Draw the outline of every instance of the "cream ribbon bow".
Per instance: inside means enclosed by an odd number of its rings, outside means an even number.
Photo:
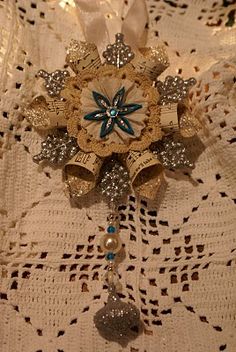
[[[146,41],[145,34],[145,28],[148,22],[148,14],[145,0],[133,0],[127,12],[125,10],[125,4],[123,0],[75,0],[79,19],[83,32],[86,41],[97,45],[100,56],[108,44],[114,42],[115,34],[122,32],[125,36],[126,42],[134,48],[138,49],[140,47],[145,46]]]

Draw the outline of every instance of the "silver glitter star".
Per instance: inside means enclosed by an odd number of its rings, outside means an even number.
[[[106,49],[107,50],[103,52],[103,57],[107,60],[105,60],[107,64],[111,64],[119,68],[122,67],[128,63],[134,58],[134,54],[131,50],[130,46],[126,45],[124,42],[124,36],[122,33],[118,33],[117,35],[116,33],[116,40],[114,44],[109,44]]]
[[[115,341],[124,346],[131,340],[136,338],[140,333],[142,328],[142,324],[140,320],[140,312],[133,304],[129,303],[122,302],[119,297],[113,289],[109,293],[108,300],[107,304],[96,313],[94,317],[94,321],[95,325],[102,337],[110,341]]]
[[[188,94],[189,90],[192,86],[196,84],[196,82],[195,78],[190,78],[186,80],[185,80],[178,76],[173,77],[171,76],[167,76],[164,82],[158,81],[157,80],[156,86],[160,94],[160,104],[163,105],[171,103],[176,103],[184,100]]]
[[[44,160],[48,161],[50,164],[59,165],[63,164],[69,159],[73,157],[78,151],[78,146],[75,138],[69,136],[67,132],[59,131],[55,134],[47,136],[46,140],[41,143],[41,152],[33,157],[34,162],[38,163]]]
[[[170,169],[189,168],[193,168],[193,164],[189,159],[187,153],[186,147],[185,146],[181,140],[175,140],[170,134],[169,136],[165,136],[162,140],[152,145],[151,149],[152,149],[154,155],[158,158],[165,168]]]
[[[49,96],[52,97],[59,97],[60,95],[61,90],[63,90],[65,85],[65,79],[69,76],[69,72],[66,70],[57,70],[51,73],[49,73],[44,70],[40,70],[37,75],[45,80],[45,84],[44,85],[46,89]]]

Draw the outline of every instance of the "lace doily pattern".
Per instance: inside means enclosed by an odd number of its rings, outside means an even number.
[[[235,230],[236,226],[236,170],[235,166],[236,124],[236,82],[235,41],[235,5],[233,1],[197,1],[185,2],[148,0],[151,19],[149,42],[163,40],[168,50],[171,64],[165,74],[181,74],[185,77],[194,75],[198,81],[191,94],[191,110],[196,113],[201,112],[204,128],[197,138],[188,139],[188,147],[197,164],[192,172],[167,172],[168,187],[161,189],[157,201],[151,202],[130,196],[128,202],[120,207],[121,233],[124,249],[121,253],[119,269],[123,288],[119,294],[125,301],[134,303],[140,308],[145,332],[123,349],[128,352],[181,351],[207,352],[218,351],[234,352],[236,348],[235,328],[236,302]],[[105,232],[107,208],[101,200],[92,195],[78,207],[70,206],[64,193],[60,170],[43,167],[33,164],[32,156],[38,153],[44,136],[39,136],[21,116],[19,106],[34,96],[35,73],[41,68],[51,71],[56,67],[63,68],[65,49],[78,23],[74,8],[71,1],[54,1],[3,0],[0,7],[0,70],[1,74],[0,131],[0,238],[0,274],[0,329],[1,333],[0,350],[26,352],[120,351],[120,345],[103,341],[93,326],[93,316],[106,300],[106,292],[102,288],[105,270],[104,257],[99,247],[100,235]]]

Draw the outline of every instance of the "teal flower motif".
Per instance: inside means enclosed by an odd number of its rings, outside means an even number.
[[[126,115],[128,115],[143,107],[139,104],[124,104],[125,93],[125,89],[123,86],[115,95],[111,102],[109,99],[101,94],[95,91],[92,92],[94,100],[100,109],[92,112],[84,116],[84,120],[95,121],[101,121],[100,138],[104,138],[113,131],[115,124],[123,131],[131,135],[134,135],[134,131]]]

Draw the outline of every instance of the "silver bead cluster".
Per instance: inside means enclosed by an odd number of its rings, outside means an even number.
[[[110,290],[107,304],[96,313],[94,317],[94,321],[95,325],[99,332],[101,336],[110,341],[115,341],[124,346],[131,340],[137,337],[140,332],[142,325],[140,319],[140,312],[133,304],[129,303],[122,302],[119,297],[114,290]]]
[[[61,165],[65,163],[69,159],[73,157],[78,151],[78,147],[77,142],[75,138],[69,136],[67,132],[60,131],[56,134],[48,135],[46,139],[41,144],[41,152],[33,157],[33,161],[37,163],[41,162],[41,161],[45,160],[54,165]]]
[[[126,45],[124,42],[124,35],[121,33],[117,33],[115,38],[116,40],[114,44],[109,44],[106,49],[107,50],[103,52],[103,57],[104,57],[107,64],[111,64],[119,68],[122,67],[128,63],[134,58],[134,54],[131,50],[130,46]]]
[[[101,176],[101,180],[99,184],[100,191],[105,198],[111,203],[116,203],[126,195],[129,190],[130,186],[129,181],[129,174],[126,168],[117,161],[112,159],[109,163],[105,165],[102,171]]]
[[[65,86],[65,79],[69,76],[69,72],[66,70],[57,70],[51,73],[49,73],[44,70],[40,70],[37,75],[45,80],[45,84],[44,85],[46,89],[49,96],[52,97],[59,97],[60,95],[61,90],[63,90]]]
[[[192,168],[194,166],[192,162],[189,160],[185,146],[181,140],[176,140],[171,136],[165,136],[162,140],[152,145],[152,150],[154,155],[158,158],[165,168],[170,169],[188,168]]]
[[[164,82],[158,81],[157,80],[156,86],[160,94],[160,104],[163,105],[171,103],[177,103],[184,100],[187,96],[190,88],[194,85],[196,84],[196,79],[192,77],[186,80],[185,80],[178,76],[173,77],[171,76],[167,76]]]

